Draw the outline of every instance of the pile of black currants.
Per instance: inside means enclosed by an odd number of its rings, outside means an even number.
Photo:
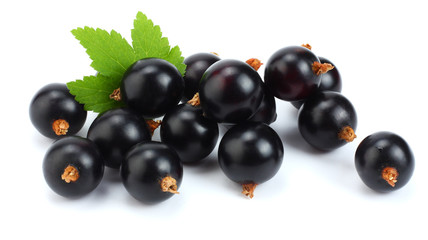
[[[75,198],[88,194],[98,186],[102,179],[105,166],[118,170],[125,188],[134,198],[144,203],[159,203],[178,193],[183,177],[183,164],[199,164],[212,153],[219,141],[218,164],[227,177],[242,186],[242,193],[252,199],[256,186],[274,177],[281,167],[284,153],[283,143],[277,133],[269,126],[277,117],[275,99],[290,101],[298,110],[298,128],[303,138],[313,147],[322,151],[332,151],[356,139],[357,115],[352,103],[340,93],[342,86],[341,75],[333,63],[326,59],[315,55],[309,45],[285,47],[274,53],[266,63],[263,81],[257,71],[261,64],[257,59],[251,59],[246,62],[229,59],[221,59],[213,53],[199,53],[187,57],[184,62],[187,66],[184,78],[172,63],[162,59],[154,58],[141,59],[129,67],[122,79],[121,86],[109,96],[116,101],[123,101],[127,107],[108,110],[97,117],[90,126],[86,138],[74,136],[85,124],[87,113],[69,92],[65,84],[49,84],[38,91],[30,103],[30,117],[33,124],[41,134],[56,140],[47,151],[43,163],[43,171],[46,182],[53,191],[64,197]],[[356,150],[355,165],[358,173],[365,184],[374,190],[384,192],[395,190],[405,185],[411,177],[414,167],[414,159],[408,144],[398,135],[387,132],[379,132],[365,138]],[[160,142],[152,140],[153,130],[160,128]],[[219,125],[225,126],[228,130],[219,140]]]

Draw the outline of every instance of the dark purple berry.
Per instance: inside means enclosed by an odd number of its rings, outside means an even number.
[[[301,134],[308,143],[319,150],[328,151],[338,148],[353,140],[356,137],[355,132],[357,125],[357,117],[356,112],[351,102],[340,93],[328,91],[322,91],[324,92],[319,92],[307,99],[299,111],[298,118],[298,127]]]
[[[98,147],[103,158],[106,166],[118,169],[130,148],[138,143],[151,140],[151,134],[145,121],[137,115],[137,113],[129,109],[123,108],[109,110],[96,118],[88,130],[88,138],[94,142]]]
[[[162,116],[179,103],[182,97],[184,89],[184,81],[180,73],[174,65],[163,59],[151,58],[147,58],[136,62],[128,68],[123,77],[120,89],[123,101],[132,109],[139,113],[145,118],[156,118]]]
[[[87,113],[84,109],[83,105],[78,103],[70,93],[66,85],[59,83],[53,83],[45,86],[38,91],[33,98],[30,104],[29,112],[31,121],[34,126],[42,135],[53,139],[57,139],[63,136],[68,136],[76,134],[83,126],[86,120]]]
[[[319,86],[318,87],[317,91],[331,91],[338,92],[340,93],[342,89],[342,79],[338,69],[332,62],[325,58],[321,57],[319,57],[321,63],[326,63],[331,64],[334,68],[327,72],[321,75],[321,81]],[[291,104],[298,109],[299,109],[304,102],[306,100],[301,100],[299,101],[292,101]]]
[[[144,203],[152,204],[161,202],[171,197],[175,194],[178,194],[178,189],[181,183],[183,175],[183,169],[182,164],[176,152],[166,144],[158,142],[146,142],[138,144],[131,149],[127,155],[120,169],[120,175],[127,191],[136,199]]]
[[[203,75],[206,70],[214,63],[220,60],[220,58],[214,54],[210,53],[198,53],[192,55],[188,57],[184,60],[184,64],[186,64],[186,71],[184,77],[183,76],[185,86],[184,93],[182,100],[186,102],[194,97],[193,96],[199,91],[199,85]]]
[[[51,146],[48,150],[44,158],[43,165],[43,172],[45,180],[51,189],[56,193],[64,197],[71,198],[75,198],[83,196],[94,190],[99,184],[103,176],[104,170],[104,164],[101,156],[95,144],[89,140],[84,138],[73,136],[69,136],[56,141]]]
[[[176,150],[180,158],[183,163],[195,163],[200,161],[209,155],[213,150],[217,142],[219,134],[218,124],[214,121],[203,116],[202,108],[186,104],[180,104],[164,116],[160,129],[160,133],[161,141],[168,144],[175,150]]]
[[[358,147],[355,154],[355,165],[358,173],[362,181],[370,188],[376,191],[383,192],[390,192],[401,188],[407,184],[411,178],[414,170],[415,163],[413,154],[409,146],[405,140],[396,134],[389,132],[377,132],[365,138]]]
[[[200,102],[205,116],[220,123],[238,123],[246,120],[255,114],[259,107],[263,99],[264,94],[262,86],[263,83],[258,73],[249,65],[241,61],[226,59],[218,61],[209,67],[203,76],[200,85],[199,92]]]
[[[254,189],[257,185],[265,182],[272,178],[278,171],[283,161],[283,147],[281,139],[274,130],[264,123],[251,122],[247,122],[236,125],[226,132],[221,141],[218,152],[219,165],[226,176],[233,181],[243,185],[243,193],[252,198]]]
[[[277,98],[288,101],[295,101],[305,99],[314,93],[317,89],[321,79],[321,75],[331,69],[329,66],[321,64],[319,58],[310,50],[304,47],[298,46],[291,46],[280,49],[271,56],[266,65],[264,78],[266,84],[270,90]]]

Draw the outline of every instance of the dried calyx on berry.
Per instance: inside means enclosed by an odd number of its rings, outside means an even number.
[[[175,194],[179,194],[178,190],[177,192],[178,187],[177,186],[177,180],[170,176],[167,176],[163,178],[160,183],[162,191],[165,192],[167,192]]]
[[[80,176],[79,173],[78,169],[71,165],[68,165],[64,170],[63,174],[61,175],[61,179],[65,181],[66,183],[75,182],[79,179]]]
[[[255,58],[250,58],[252,59],[249,59],[245,62],[248,64],[256,71],[258,71],[258,70],[263,64],[259,59]]]
[[[57,119],[59,120],[55,120],[52,125],[52,128],[56,135],[60,136],[62,135],[66,135],[68,131],[69,127],[69,123],[66,120],[62,119]]]

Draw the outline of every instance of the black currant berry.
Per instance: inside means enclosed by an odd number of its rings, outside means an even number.
[[[163,59],[151,58],[147,58],[136,62],[128,68],[123,77],[120,89],[122,99],[128,106],[130,108],[141,114],[145,118],[156,118],[161,116],[180,102],[184,89],[184,81],[180,73],[174,65]]]
[[[166,114],[163,119],[160,129],[160,133],[161,141],[170,145],[173,149],[177,151],[182,163],[195,163],[205,158],[212,152],[216,145],[219,134],[218,124],[214,121],[204,117],[201,107],[193,106],[187,103],[188,104],[180,104]]]
[[[208,68],[210,66],[214,63],[220,60],[220,58],[214,54],[210,53],[199,53],[191,55],[184,60],[184,64],[186,64],[186,71],[184,77],[183,77],[185,85],[184,94],[182,100],[185,102],[193,98],[193,97],[199,89],[199,84],[204,73]]]
[[[44,158],[43,165],[43,172],[45,180],[51,189],[59,195],[69,198],[76,198],[88,194],[96,188],[102,179],[104,171],[104,166],[102,158],[94,143],[87,139],[75,136],[69,136],[56,141],[51,146],[48,150]]]
[[[59,83],[53,83],[45,86],[37,92],[31,101],[29,111],[31,122],[42,135],[54,139],[67,135],[74,135],[82,128],[86,120],[87,113],[84,109],[83,105],[78,103],[70,93],[66,85]]]
[[[219,165],[227,177],[233,181],[243,185],[243,193],[251,198],[256,185],[260,184],[269,180],[278,172],[283,160],[283,146],[280,138],[275,131],[266,124],[253,122],[247,122],[236,125],[226,132],[220,143],[218,153]]]
[[[355,165],[358,173],[363,182],[370,188],[376,191],[383,192],[388,192],[396,190],[406,185],[412,176],[415,164],[413,154],[409,146],[405,140],[396,134],[389,132],[377,132],[367,137],[361,142],[356,151],[355,158]]]
[[[87,137],[97,145],[104,160],[106,166],[117,169],[119,168],[129,149],[136,144],[145,141],[151,141],[151,134],[145,121],[141,118],[132,110],[124,108],[109,110],[96,118],[89,128]]]
[[[120,174],[126,189],[134,198],[142,202],[151,204],[161,202],[169,198],[178,193],[177,191],[181,183],[183,175],[183,167],[178,155],[174,150],[164,143],[156,142],[147,142],[138,144],[131,149],[127,155],[120,169]]]
[[[263,84],[264,93],[264,97],[258,109],[254,115],[248,119],[248,121],[257,122],[261,122],[269,125],[270,124],[276,121],[277,116],[276,109],[276,104],[275,99],[273,95],[267,87]]]
[[[328,151],[338,148],[353,140],[356,136],[354,132],[356,130],[357,120],[357,116],[354,108],[351,102],[340,93],[328,91],[322,91],[324,92],[319,92],[307,99],[299,111],[298,118],[298,127],[301,134],[308,143],[319,150]]]
[[[320,61],[322,64],[326,63],[332,65],[334,68],[325,73],[321,75],[321,81],[319,86],[318,89],[322,91],[327,90],[337,92],[341,92],[342,88],[342,79],[340,73],[335,65],[329,60],[323,57],[318,57]]]
[[[338,92],[340,93],[342,89],[342,79],[337,67],[330,61],[327,59],[322,57],[318,57],[321,63],[324,64],[324,63],[331,64],[334,68],[327,72],[321,75],[321,81],[319,86],[318,87],[317,91],[331,91]],[[304,100],[299,100],[301,101],[292,101],[291,104],[298,109],[299,109],[304,102]]]
[[[199,88],[199,95],[202,108],[205,116],[220,123],[238,123],[246,120],[256,113],[263,99],[264,95],[262,85],[263,83],[258,73],[249,65],[241,61],[228,59],[218,61],[209,67],[203,75]]]
[[[321,79],[321,74],[325,73],[333,67],[327,64],[321,64],[319,58],[310,50],[304,47],[298,46],[292,46],[280,49],[271,56],[266,65],[264,78],[266,84],[270,90],[277,98],[288,101],[293,101],[305,99],[315,92],[317,89]]]

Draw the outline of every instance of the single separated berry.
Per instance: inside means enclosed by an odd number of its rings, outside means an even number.
[[[31,101],[29,111],[31,121],[35,128],[43,135],[49,138],[56,139],[62,136],[67,136],[76,134],[83,126],[86,120],[87,113],[84,109],[83,105],[78,103],[70,93],[66,85],[59,83],[53,83],[45,86],[37,92]]]
[[[137,113],[130,109],[124,108],[109,110],[96,118],[89,128],[87,137],[97,145],[104,160],[106,166],[117,169],[119,168],[129,149],[137,143],[151,140],[151,134],[145,121],[137,115]]]
[[[183,164],[184,163],[195,163],[200,161],[209,155],[215,147],[218,139],[219,133],[218,124],[214,121],[203,116],[203,113],[201,108],[197,106],[193,106],[188,103],[178,105],[164,116],[160,129],[160,133],[161,141],[169,145],[176,150]]]
[[[156,58],[146,58],[136,62],[128,68],[123,77],[120,89],[121,97],[128,107],[134,110],[146,118],[150,119],[162,116],[180,102],[184,89],[184,81],[180,73],[174,65],[165,60]]]
[[[330,151],[340,147],[351,141],[356,137],[355,132],[357,125],[357,114],[351,102],[345,97],[338,92],[324,91],[322,92],[318,92],[306,100],[300,109],[298,115],[298,127],[300,132],[303,137],[309,144],[318,149],[324,151]]]
[[[186,102],[191,99],[192,99],[194,95],[198,92],[201,79],[204,73],[208,68],[210,66],[221,59],[218,56],[212,53],[196,53],[185,58],[184,63],[186,66],[186,71],[184,77],[183,77],[185,85],[184,94],[182,100]]]
[[[274,53],[269,59],[266,65],[264,79],[266,84],[270,90],[277,98],[288,101],[293,101],[302,100],[310,96],[316,91],[321,80],[321,75],[327,72],[333,68],[333,66],[328,64],[322,64],[317,56],[310,50],[305,47],[299,46],[289,46],[281,49]]]
[[[43,163],[43,172],[45,180],[51,189],[59,195],[69,198],[76,198],[87,194],[94,190],[99,184],[103,176],[104,170],[104,164],[101,156],[94,143],[87,139],[75,136],[68,136],[70,137],[65,137],[53,143],[45,155]]]
[[[183,175],[183,167],[178,155],[174,150],[164,143],[156,142],[144,142],[136,145],[129,151],[120,169],[120,175],[127,191],[136,199],[144,203],[152,204],[161,202],[171,197],[175,194],[178,194],[178,189],[181,183]]]
[[[243,189],[242,193],[252,198],[254,190],[257,185],[265,182],[272,178],[278,171],[283,161],[283,147],[281,139],[274,130],[264,123],[252,122],[247,122],[236,125],[227,131],[220,143],[218,151],[218,158],[220,167],[226,176],[233,181],[242,185]]]
[[[377,132],[365,138],[358,147],[355,154],[355,165],[358,173],[362,181],[370,188],[379,192],[389,192],[399,189],[408,183],[413,173],[415,164],[413,153],[405,140],[396,134],[389,132]]]
[[[259,75],[251,66],[244,62],[236,60],[227,59],[223,59],[210,66],[203,75],[199,88],[199,95],[201,106],[206,117],[214,120],[220,123],[237,123],[245,121],[256,113],[263,99],[264,95],[262,84],[263,83]]]

